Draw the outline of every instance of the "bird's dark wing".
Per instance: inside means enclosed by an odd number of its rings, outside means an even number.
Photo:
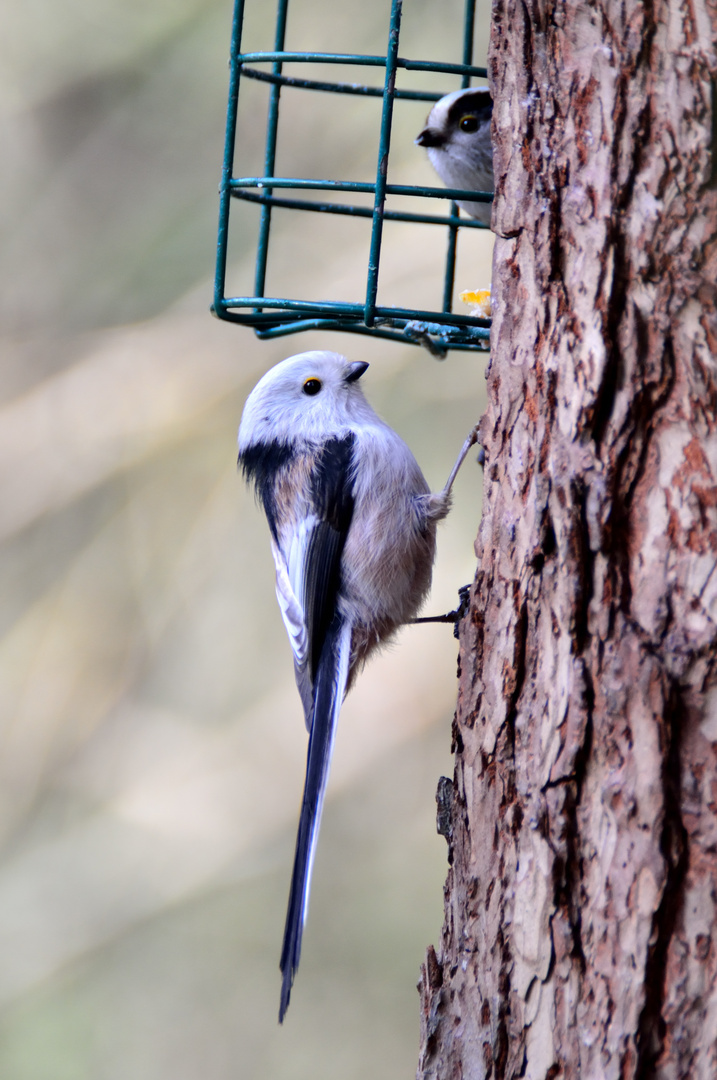
[[[305,785],[303,793],[281,959],[282,985],[279,1019],[283,1021],[300,957],[302,933],[307,910],[312,868],[338,718],[350,670],[352,626],[344,621],[336,603],[341,585],[341,560],[353,513],[353,435],[328,440],[315,454],[294,458],[277,479],[267,512],[272,529],[274,554],[277,570],[277,594],[294,652],[297,683],[304,705],[309,737]],[[291,492],[301,494],[294,512],[286,512]],[[280,484],[283,498],[275,497]]]
[[[333,620],[340,583],[340,563],[353,513],[353,454],[354,436],[350,434],[343,438],[329,440],[318,455],[316,467],[311,476],[312,503],[317,520],[307,539],[300,592],[309,640],[308,658],[310,675],[314,683],[329,626]]]
[[[296,680],[304,707],[307,729],[311,727],[315,677],[328,629],[333,618],[340,584],[341,559],[353,512],[352,476],[353,435],[329,440],[320,448],[296,456],[284,463],[262,498],[272,532],[272,550],[275,562],[277,598],[294,654]],[[277,489],[282,491],[282,498],[276,498]]]

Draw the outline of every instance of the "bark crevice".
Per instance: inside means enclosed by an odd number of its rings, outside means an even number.
[[[666,868],[666,876],[661,901],[654,914],[652,938],[645,967],[645,1002],[639,1018],[637,1037],[637,1060],[634,1073],[636,1080],[652,1080],[656,1075],[656,1066],[664,1046],[666,1023],[663,1015],[669,952],[684,899],[684,886],[688,869],[688,835],[682,817],[682,792],[680,747],[681,727],[688,719],[681,705],[679,688],[673,684],[665,702],[663,775],[664,805],[663,823],[660,838],[660,848]]]

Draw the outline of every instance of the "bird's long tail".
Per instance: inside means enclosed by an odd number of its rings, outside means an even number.
[[[306,778],[301,808],[280,965],[282,980],[279,1022],[283,1021],[289,1003],[292,984],[299,964],[303,928],[307,912],[312,869],[334,742],[337,721],[346,688],[349,669],[351,638],[351,627],[336,613],[325,640],[315,677],[313,713],[308,745]]]

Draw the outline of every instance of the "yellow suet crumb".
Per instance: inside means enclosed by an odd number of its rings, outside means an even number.
[[[465,290],[460,293],[460,300],[465,303],[475,305],[469,314],[474,317],[487,318],[491,318],[491,289],[484,290]]]

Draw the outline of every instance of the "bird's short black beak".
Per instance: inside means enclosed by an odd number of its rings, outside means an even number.
[[[349,371],[345,378],[346,383],[352,383],[358,380],[365,372],[370,365],[366,362],[355,361],[349,365]]]
[[[444,144],[444,139],[442,135],[433,129],[426,127],[419,134],[414,141],[416,145],[427,147],[438,147]]]

